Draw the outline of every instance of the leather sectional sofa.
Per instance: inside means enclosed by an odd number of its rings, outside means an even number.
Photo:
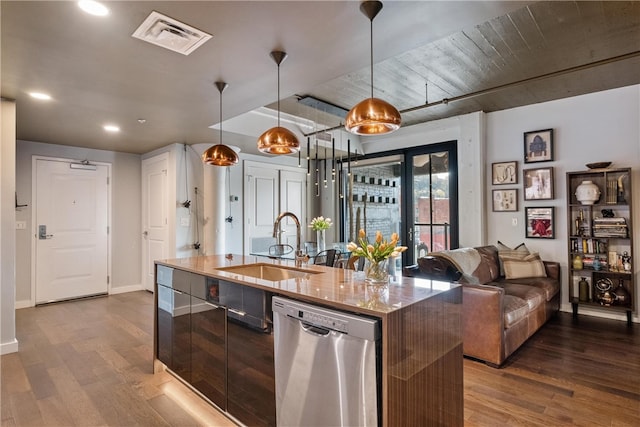
[[[460,282],[463,286],[463,351],[466,356],[481,360],[494,367],[498,367],[548,320],[560,309],[560,267],[558,262],[541,261],[537,253],[531,253],[522,245],[514,250],[505,247],[499,252],[497,246],[485,246],[473,248],[464,248],[433,253],[418,259],[417,265],[404,268],[404,275]]]

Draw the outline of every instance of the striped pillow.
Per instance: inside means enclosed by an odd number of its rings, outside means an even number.
[[[514,248],[513,249],[503,244],[502,242],[498,241],[497,244],[499,260],[500,275],[504,277],[505,273],[503,262],[503,257],[517,258],[523,258],[531,253],[524,243],[522,243]]]
[[[522,258],[517,258],[504,257],[503,261],[506,279],[513,279],[537,277],[547,277],[545,267],[538,253],[532,253]]]

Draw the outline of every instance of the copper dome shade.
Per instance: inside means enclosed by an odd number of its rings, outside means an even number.
[[[270,55],[277,65],[278,72],[277,77],[278,84],[277,88],[278,96],[277,100],[278,106],[277,105],[278,122],[276,127],[271,128],[266,131],[258,138],[257,147],[262,153],[281,155],[286,154],[297,153],[300,149],[300,144],[295,134],[287,128],[280,126],[280,64],[288,57],[285,51],[272,51]]]
[[[220,92],[220,121],[219,125],[220,133],[219,143],[212,146],[202,154],[202,159],[203,163],[216,166],[232,166],[238,163],[238,157],[235,151],[229,147],[222,144],[222,138],[223,134],[222,129],[222,92],[228,87],[227,83],[220,81],[214,83]]]
[[[388,133],[397,130],[401,124],[401,117],[399,112],[394,106],[383,100],[376,98],[369,98],[360,102],[350,110],[346,118],[345,127],[349,132],[360,135],[372,135]]]
[[[397,130],[401,124],[401,116],[397,109],[387,102],[373,97],[373,20],[383,7],[382,2],[377,0],[367,0],[360,3],[360,10],[370,21],[370,76],[371,97],[362,101],[352,108],[347,115],[345,125],[346,130],[352,133],[360,135],[375,135],[388,133]]]
[[[289,154],[298,152],[300,148],[298,139],[294,133],[288,129],[280,126],[279,126],[268,129],[258,139],[258,149],[264,153],[281,155],[284,154]]]

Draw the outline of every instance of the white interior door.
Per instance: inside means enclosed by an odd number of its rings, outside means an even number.
[[[294,213],[301,223],[301,246],[304,242],[307,229],[306,216],[306,171],[298,171],[280,170],[280,212],[288,211]],[[281,226],[282,231],[281,242],[289,244],[295,248],[296,242],[296,228],[295,223],[289,216],[282,221]]]
[[[160,259],[166,259],[168,255],[168,238],[167,191],[168,155],[164,153],[142,161],[142,220],[143,240],[142,244],[143,252],[142,256],[143,262],[143,285],[146,290],[153,291],[154,287],[154,261]]]
[[[294,168],[280,167],[273,165],[266,166],[246,162],[245,177],[246,182],[244,195],[245,203],[245,254],[251,253],[254,243],[259,247],[253,249],[259,252],[266,251],[265,240],[272,238],[274,221],[281,212],[290,211],[298,217],[301,223],[302,242],[305,238],[306,226],[306,171],[299,170]],[[281,224],[281,242],[296,246],[296,228],[295,223],[290,217],[286,217]]]
[[[107,165],[83,165],[66,161],[42,159],[36,159],[35,204],[36,241],[35,248],[35,303],[42,303],[92,295],[108,293],[108,183],[109,173]]]
[[[245,254],[251,253],[252,249],[252,239],[272,237],[273,233],[273,225],[278,213],[279,172],[276,168],[272,167],[267,168],[253,165],[248,165],[245,174],[246,183],[245,190],[245,231]]]

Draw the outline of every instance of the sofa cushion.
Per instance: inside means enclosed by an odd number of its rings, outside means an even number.
[[[504,279],[498,283],[501,285],[509,283],[526,285],[539,288],[545,292],[546,301],[550,301],[560,290],[559,282],[555,278],[545,277],[543,278],[521,278],[512,280],[508,280]]]
[[[499,257],[502,259],[504,267],[506,279],[516,279],[530,277],[546,277],[546,271],[543,263],[538,253],[532,253],[522,258],[503,256]]]
[[[519,284],[502,282],[499,286],[505,290],[505,295],[508,295],[516,297],[526,302],[529,310],[531,311],[535,309],[546,301],[546,294],[544,290],[536,287],[522,284]]]
[[[500,276],[505,276],[504,266],[502,259],[503,256],[508,257],[518,257],[522,258],[530,253],[529,249],[526,246],[524,242],[515,247],[511,248],[499,241],[498,240],[497,245],[499,260]]]
[[[527,316],[529,309],[527,302],[522,299],[512,295],[504,295],[503,317],[504,321],[504,326],[506,330],[517,323]]]

